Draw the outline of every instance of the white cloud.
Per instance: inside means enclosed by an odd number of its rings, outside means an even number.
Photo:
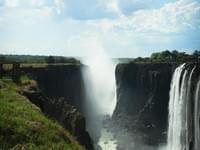
[[[105,3],[107,9],[109,12],[109,10],[118,14],[119,15],[121,15],[121,11],[119,7],[118,1],[116,0],[106,0]]]
[[[164,49],[176,47],[174,43],[180,43],[178,46],[183,47],[189,45],[188,47],[197,43],[194,47],[199,45],[198,40],[190,38],[191,34],[184,34],[188,31],[192,31],[197,35],[200,31],[200,3],[194,0],[178,0],[174,2],[167,3],[161,7],[152,9],[131,9],[129,14],[122,12],[119,0],[88,0],[84,1],[80,0],[77,1],[71,0],[6,0],[6,3],[1,3],[0,14],[0,43],[1,47],[13,49],[30,49],[28,48],[35,49],[55,49],[52,54],[79,55],[84,55],[82,48],[85,42],[84,39],[87,37],[95,36],[109,52],[116,56],[137,56],[140,54],[147,55],[148,53],[143,49]],[[135,3],[143,3],[138,0],[123,0],[127,2],[129,1]],[[181,44],[181,40],[189,41]],[[56,52],[56,49],[63,49],[58,52]],[[147,0],[149,4],[151,0]]]
[[[8,7],[17,7],[19,4],[19,0],[5,0],[5,6]]]
[[[5,0],[0,10],[0,15],[1,21],[5,23],[5,24],[9,23],[11,24],[22,23],[26,22],[26,23],[30,22],[30,23],[34,22],[38,22],[53,19],[59,12],[60,14],[61,4],[62,0]]]
[[[172,3],[168,3],[166,4],[162,7],[158,9],[154,9],[140,10],[133,12],[132,15],[126,16],[127,15],[122,15],[116,20],[109,20],[94,21],[97,25],[103,29],[108,28],[108,29],[115,28],[118,30],[125,30],[129,32],[152,32],[171,33],[182,32],[197,28],[200,24],[200,5],[198,2],[190,0],[179,0],[177,1]]]
[[[61,14],[64,8],[64,0],[54,0],[57,13],[60,14]]]
[[[94,20],[87,21],[87,23],[89,26],[93,26],[97,28],[99,28],[104,32],[106,32],[113,29],[114,28],[116,24],[114,20],[104,19],[100,19],[102,20],[98,20],[92,21]]]
[[[30,5],[38,7],[41,7],[45,5],[46,4],[46,0],[29,0],[30,4]]]
[[[42,21],[42,22],[47,20],[51,20],[52,16],[53,16],[53,12],[52,8],[48,7],[43,7],[39,9],[38,8],[30,9],[23,8],[19,9],[5,9],[1,17],[2,17],[4,23],[7,24],[11,24],[9,25],[15,24],[19,24],[20,22],[21,26],[23,23],[27,23],[29,24],[34,22],[38,22],[38,23]]]

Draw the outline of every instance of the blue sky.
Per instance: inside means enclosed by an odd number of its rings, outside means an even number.
[[[172,50],[177,49],[182,51],[191,52],[196,49],[200,49],[200,0],[114,0],[0,0],[0,53],[15,54],[52,55],[77,56],[84,56],[88,49],[100,48],[105,50],[111,57],[127,57],[148,56],[153,52],[167,49]]]

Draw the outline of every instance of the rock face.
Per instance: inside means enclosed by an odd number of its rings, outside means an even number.
[[[81,71],[81,65],[64,65],[60,66],[50,66],[43,68],[22,68],[21,71],[32,76],[36,80],[38,88],[31,88],[29,87],[24,90],[24,95],[28,97],[33,103],[40,107],[43,112],[49,116],[53,118],[59,122],[74,135],[81,144],[85,146],[88,150],[92,150],[93,146],[92,141],[86,129],[86,124],[85,119],[82,114],[82,105],[84,102],[84,94],[82,78]]]
[[[70,105],[62,98],[54,99],[56,98],[51,98],[44,96],[41,92],[34,88],[30,87],[25,87],[27,88],[23,89],[23,95],[24,95],[36,105],[41,108],[41,111],[45,113],[48,116],[58,121],[59,122],[74,135],[77,140],[89,150],[93,150],[92,140],[91,139],[88,133],[87,131],[86,133],[86,124],[85,119],[82,114],[78,112],[76,108]]]
[[[151,150],[156,150],[158,145],[166,142],[168,119],[168,109],[170,85],[173,73],[178,64],[166,63],[130,63],[126,64],[119,64],[116,69],[117,99],[117,104],[112,119],[111,125],[113,128],[118,145],[118,150],[130,150],[134,149]],[[31,89],[29,88],[24,90],[24,94],[34,103],[39,106],[44,113],[57,120],[75,136],[79,142],[86,146],[88,150],[93,149],[91,140],[88,134],[85,130],[86,123],[85,122],[85,118],[78,112],[83,112],[83,106],[85,101],[84,88],[82,77],[81,68],[83,66],[77,65],[69,65],[65,66],[51,66],[44,68],[24,68],[23,71],[30,74],[38,83],[38,89]],[[192,94],[194,95],[194,90],[199,79],[199,66],[194,71],[192,86]],[[190,130],[190,135],[194,140],[194,127],[193,123]],[[196,65],[200,66],[199,64],[189,64],[189,71]],[[194,106],[193,104],[191,116],[194,116]],[[194,145],[192,139],[191,145]],[[191,122],[195,122],[193,118]],[[197,127],[198,125],[198,117],[197,120]],[[137,144],[133,143],[134,140]]]
[[[131,63],[127,64],[119,64],[116,69],[117,99],[117,104],[112,119],[111,125],[113,128],[118,144],[118,150],[124,150],[140,149],[145,150],[156,150],[158,145],[166,142],[168,119],[168,109],[170,85],[173,73],[178,64],[164,63]],[[43,112],[59,121],[66,128],[73,133],[82,144],[86,146],[88,150],[93,149],[91,140],[88,134],[85,130],[86,123],[85,122],[85,118],[78,112],[83,112],[84,101],[85,96],[81,70],[81,65],[68,65],[66,66],[49,66],[45,68],[24,68],[23,71],[30,74],[38,83],[38,89],[25,89],[24,94],[36,104],[40,107]],[[192,93],[194,96],[194,90],[199,79],[199,69],[195,69],[194,71],[192,87]],[[190,64],[189,66],[190,70],[196,65],[200,64]],[[194,137],[192,132],[190,137]],[[188,130],[193,131],[194,126],[193,128]],[[137,145],[132,142],[136,141]],[[193,147],[193,142],[192,140],[191,144]],[[192,112],[194,108],[191,108]]]
[[[57,66],[52,65],[42,68],[23,68],[22,71],[29,74],[31,76],[37,81],[39,89],[44,95],[49,97],[58,98],[63,97],[67,102],[68,103],[74,106],[81,112],[82,112],[82,105],[84,102],[84,90],[82,77],[81,70],[82,65],[69,64],[71,65],[55,65]]]
[[[176,67],[176,64],[156,63],[148,63],[138,64],[130,63],[128,64],[119,64],[116,69],[117,96],[117,105],[113,117],[115,124],[118,124],[118,130],[120,135],[121,130],[125,136],[127,132],[127,138],[133,137],[143,143],[150,145],[156,145],[160,143],[165,142],[166,138],[166,134],[168,114],[168,108],[170,85],[173,72]],[[121,142],[120,145],[124,145],[121,147],[126,147],[126,143]]]

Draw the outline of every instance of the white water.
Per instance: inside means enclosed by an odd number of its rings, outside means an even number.
[[[182,113],[182,109],[183,101],[182,99],[184,95],[185,97],[185,83],[184,81],[186,76],[186,73],[184,73],[182,81],[181,83],[181,78],[182,72],[184,68],[184,65],[182,65],[176,69],[173,75],[172,81],[171,84],[170,94],[169,109],[169,118],[168,137],[168,144],[167,142],[168,148],[166,149],[171,150],[182,150],[181,138],[182,124],[182,120],[183,118]]]
[[[200,81],[198,81],[195,94],[195,101],[194,105],[195,103],[194,116],[194,138],[195,136],[194,144],[194,148],[195,150],[199,150],[200,146],[200,93],[199,95],[200,91]]]
[[[102,150],[116,150],[117,146],[116,142],[117,142],[114,138],[112,133],[106,130],[108,129],[104,128],[101,130],[101,136],[99,140],[98,144],[101,146]]]
[[[85,69],[83,71],[84,80],[86,93],[85,112],[86,113],[87,129],[89,132],[96,145],[100,145],[103,150],[115,150],[116,146],[115,141],[111,132],[107,132],[107,128],[104,128],[104,123],[103,123],[105,118],[111,118],[112,115],[116,105],[116,96],[115,69],[115,65],[105,52],[103,48],[99,46],[95,46],[95,49],[90,49],[88,55],[83,59],[82,63],[86,65]]]
[[[191,136],[190,137],[192,130],[191,126],[192,118],[192,112],[191,108],[194,107],[192,106],[191,91],[191,85],[192,75],[194,71],[195,67],[189,72],[188,71],[186,67],[185,69],[185,64],[183,64],[176,69],[173,75],[170,92],[169,111],[169,120],[167,146],[167,150],[189,150],[190,148],[190,141],[192,141]],[[199,96],[200,95],[196,94],[196,100]],[[198,104],[193,105],[197,108]],[[200,113],[197,110],[196,113]],[[195,102],[198,103],[197,99]],[[197,89],[198,93],[199,91],[199,89]],[[199,133],[197,133],[198,135],[199,137]],[[199,123],[194,123],[197,124]],[[199,149],[194,149],[197,150]]]

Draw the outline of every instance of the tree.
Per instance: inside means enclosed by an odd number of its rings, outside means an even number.
[[[151,59],[155,60],[160,58],[160,53],[158,52],[156,53],[152,53],[151,55]]]
[[[174,55],[178,55],[179,52],[177,50],[173,50],[172,53]]]
[[[194,56],[200,56],[200,51],[199,50],[195,50],[193,53]]]
[[[54,57],[52,56],[50,56],[46,58],[46,62],[50,64],[51,63],[55,63],[56,62]]]
[[[160,53],[160,57],[161,59],[172,58],[172,55],[170,51],[166,50],[167,51],[164,51]]]
[[[5,57],[0,55],[0,63],[5,63],[6,59]]]

